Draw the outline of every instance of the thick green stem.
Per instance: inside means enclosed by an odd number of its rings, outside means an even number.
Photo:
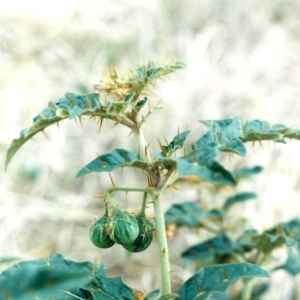
[[[159,250],[160,261],[161,275],[161,285],[162,295],[170,294],[171,292],[170,268],[169,262],[169,258],[167,241],[165,227],[164,213],[163,206],[163,202],[162,195],[158,193],[154,195],[153,199],[155,219],[155,223],[158,242]]]

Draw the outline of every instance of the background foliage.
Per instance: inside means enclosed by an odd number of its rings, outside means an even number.
[[[12,1],[13,10],[8,4],[0,4],[0,67],[0,149],[2,166],[8,145],[47,102],[54,101],[68,90],[79,94],[93,92],[92,86],[101,80],[100,76],[110,66],[125,71],[138,61],[144,61],[149,58],[175,57],[187,62],[187,68],[172,77],[172,81],[162,82],[156,91],[166,108],[151,118],[147,134],[164,135],[170,141],[179,126],[181,130],[195,129],[197,136],[206,129],[197,120],[237,117],[251,120],[256,118],[268,120],[271,124],[281,122],[295,128],[300,128],[298,116],[299,107],[298,96],[300,91],[298,55],[300,46],[300,21],[297,1],[204,1],[158,1],[102,1],[89,1],[84,4],[39,4],[34,1]],[[101,257],[111,275],[124,274],[128,284],[149,290],[157,286],[156,269],[152,264],[156,256],[156,246],[151,244],[148,255],[154,258],[148,264],[143,253],[128,257],[117,249],[119,259],[110,260],[111,255],[116,258],[114,250],[97,252],[88,239],[88,229],[94,218],[102,213],[100,200],[93,197],[109,184],[109,179],[96,175],[75,179],[76,171],[99,153],[106,153],[119,146],[120,137],[130,134],[124,129],[113,130],[110,124],[103,123],[102,134],[98,135],[98,125],[92,120],[85,119],[83,123],[85,130],[67,122],[46,131],[48,138],[40,134],[17,155],[6,173],[0,172],[0,227],[0,255],[10,255],[29,260],[57,252],[68,253],[68,259],[96,261]],[[267,142],[248,149],[249,154],[245,162],[236,157],[230,159],[224,154],[224,162],[232,169],[236,167],[262,165],[266,171],[239,185],[240,191],[253,190],[258,194],[258,199],[241,204],[241,209],[230,211],[233,217],[239,216],[242,209],[251,227],[261,231],[278,222],[288,220],[299,215],[298,195],[300,190],[298,161],[299,145],[296,141],[286,145],[274,145]],[[191,265],[186,266],[179,260],[180,246],[199,242],[199,232],[191,232],[182,228],[170,241],[173,269],[179,270],[172,278],[179,283],[188,278],[193,270]],[[207,205],[214,206],[210,197],[211,185],[197,194],[188,183],[182,182],[179,192],[166,195],[165,199],[180,201],[184,199],[192,201],[200,200]],[[278,270],[274,279],[287,289],[273,290],[265,297],[275,299],[289,299],[291,280],[284,272]],[[212,201],[217,202],[232,195],[233,191],[227,188]],[[127,208],[136,202],[133,195],[121,200]],[[138,179],[129,169],[125,177],[134,183]],[[130,137],[121,141],[124,147],[130,150]],[[285,261],[283,254],[279,251],[275,259]],[[116,174],[113,179],[121,184],[121,177]],[[193,141],[193,132],[189,135]]]

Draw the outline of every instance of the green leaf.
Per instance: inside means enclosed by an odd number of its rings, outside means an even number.
[[[256,248],[260,251],[266,254],[267,254],[280,247],[285,243],[285,240],[283,236],[277,236],[273,234],[267,233],[269,232],[264,232],[264,233],[258,236],[256,240]]]
[[[243,202],[257,198],[257,194],[252,192],[243,192],[230,197],[226,199],[225,204],[224,202],[223,209],[226,210],[227,210],[233,205],[240,202]]]
[[[231,256],[235,252],[241,252],[240,246],[235,242],[225,235],[221,234],[213,238],[200,243],[190,247],[181,254],[182,258],[190,260],[198,260],[207,261],[213,259],[217,255],[227,255]]]
[[[199,296],[195,296],[197,297],[192,299],[194,300],[230,300],[226,294],[222,292],[216,291],[211,292],[205,293]]]
[[[209,166],[203,166],[196,164],[190,162],[181,158],[172,158],[177,164],[178,176],[194,175],[198,177],[210,182],[221,184],[235,185],[236,182],[231,173],[222,167],[219,163],[215,162]]]
[[[263,234],[265,235],[272,236],[273,241],[275,239],[281,240],[288,246],[294,246],[297,250],[300,255],[300,220],[299,218],[295,218],[291,220],[290,221],[281,223],[270,229],[265,231]]]
[[[237,280],[244,278],[263,277],[269,277],[269,274],[264,270],[258,266],[253,264],[247,263],[236,263],[232,264],[228,264],[203,267],[195,274],[186,281],[180,288],[178,292],[180,300],[188,300],[201,299],[195,297],[207,294],[212,291],[223,292],[227,289],[229,285]]]
[[[242,156],[246,156],[246,149],[243,143],[267,140],[271,140],[276,142],[285,143],[285,138],[289,138],[300,139],[300,131],[289,128],[284,125],[271,125],[267,122],[259,120],[255,120],[243,122],[239,121],[236,117],[231,119],[215,120],[200,120],[200,122],[207,126],[210,130],[197,142],[199,143],[211,141],[216,142],[219,146],[219,151],[231,152]]]
[[[170,156],[177,150],[183,147],[185,141],[191,130],[190,130],[183,132],[174,137],[170,143],[166,146],[162,146],[162,152],[163,156],[169,157]]]
[[[132,106],[130,102],[131,98],[129,99],[125,98],[126,101],[118,102],[109,102],[106,104],[100,103],[100,94],[78,95],[71,93],[67,93],[64,98],[60,98],[57,103],[50,101],[47,107],[42,110],[33,120],[33,124],[28,128],[22,130],[19,138],[14,139],[7,152],[5,165],[5,169],[7,169],[8,165],[12,158],[21,146],[39,132],[51,125],[56,124],[60,121],[67,118],[72,119],[83,116],[97,116],[101,118],[106,118],[115,120],[126,125],[130,124],[133,125],[132,121],[127,116],[132,108]]]
[[[250,168],[247,167],[238,169],[231,172],[233,176],[237,179],[248,178],[254,175],[261,173],[263,171],[263,167],[259,166],[255,166]]]
[[[292,249],[294,248],[289,247],[288,252],[288,256],[286,262],[282,265],[275,268],[275,270],[282,269],[283,269],[288,273],[293,276],[295,276],[299,274],[300,272],[300,257],[299,253],[296,252]]]
[[[101,276],[95,276],[95,278],[96,282],[94,282],[92,287],[88,287],[82,288],[87,291],[88,291],[92,294],[93,298],[93,299],[106,300],[112,300],[110,299],[119,300],[135,300],[135,298],[133,294],[133,290],[124,283],[122,278],[121,276],[113,278],[109,278]]]
[[[224,216],[224,212],[214,210],[208,211],[204,210],[194,202],[189,201],[185,201],[177,204],[173,204],[165,213],[165,221],[166,225],[171,223],[175,223],[179,226],[199,227],[199,220],[205,218],[216,218]]]
[[[25,300],[41,298],[42,299],[51,299],[55,298],[68,299],[64,291],[71,291],[75,290],[77,286],[86,286],[90,284],[90,279],[92,275],[97,276],[105,276],[105,271],[103,265],[96,266],[88,262],[79,263],[66,260],[59,254],[55,254],[47,259],[44,259],[33,261],[22,262],[15,265],[0,274],[0,299],[11,299]]]
[[[243,232],[241,236],[240,235],[236,242],[240,245],[242,249],[246,252],[250,251],[256,247],[256,242],[259,235],[258,231],[253,229],[248,229]]]
[[[110,172],[117,168],[124,167],[135,167],[147,170],[148,166],[147,162],[143,162],[142,158],[138,154],[122,149],[115,149],[108,153],[102,155],[98,157],[92,161],[79,171],[76,176],[77,178],[92,172]]]

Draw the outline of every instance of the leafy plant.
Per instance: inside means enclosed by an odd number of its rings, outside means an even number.
[[[95,86],[95,93],[83,96],[68,93],[56,102],[51,101],[33,120],[33,124],[28,128],[22,130],[19,138],[13,140],[7,152],[5,168],[22,145],[49,126],[56,124],[65,119],[81,118],[87,116],[98,118],[100,125],[106,120],[128,127],[135,138],[138,151],[134,152],[119,148],[98,156],[80,170],[75,177],[80,177],[95,172],[111,172],[119,168],[129,167],[143,170],[147,182],[146,186],[130,187],[116,186],[114,182],[102,195],[105,211],[92,225],[89,232],[91,242],[97,247],[105,249],[119,244],[129,252],[141,252],[147,249],[153,239],[157,239],[160,259],[161,277],[161,288],[146,294],[129,287],[123,281],[121,277],[107,278],[103,265],[97,266],[87,263],[79,263],[67,260],[58,254],[40,260],[23,262],[8,269],[0,275],[0,299],[161,299],[199,300],[204,299],[255,299],[265,292],[269,286],[268,281],[261,281],[261,278],[268,278],[270,273],[279,269],[283,269],[293,276],[299,273],[300,237],[300,219],[295,219],[279,224],[272,228],[260,233],[242,224],[243,231],[236,237],[233,232],[234,224],[229,211],[237,205],[258,198],[254,192],[239,192],[229,197],[215,207],[204,207],[201,203],[186,201],[175,203],[164,213],[163,206],[163,195],[166,190],[173,187],[175,183],[188,178],[199,178],[201,182],[209,182],[216,187],[226,185],[235,186],[241,181],[262,171],[260,166],[235,170],[227,170],[219,161],[219,152],[225,152],[242,156],[247,154],[245,142],[261,142],[265,140],[284,143],[286,138],[300,139],[300,132],[281,124],[273,125],[261,120],[240,121],[236,118],[220,120],[200,120],[207,128],[206,133],[188,146],[186,142],[191,131],[177,132],[171,141],[163,144],[159,141],[159,148],[157,152],[150,152],[148,142],[144,135],[144,125],[151,114],[162,107],[158,104],[153,106],[144,93],[158,79],[184,67],[184,63],[178,62],[167,65],[158,65],[152,62],[128,72],[125,76],[121,76],[115,71],[111,73],[107,81]],[[208,231],[199,244],[189,246],[181,255],[184,260],[197,262],[199,269],[175,292],[171,286],[167,234],[181,227],[195,228]],[[118,207],[112,195],[117,192],[133,192],[141,194],[141,205],[132,213]],[[274,250],[285,245],[289,249],[287,261],[267,272],[262,267]],[[153,205],[154,221],[146,213],[146,206]],[[239,289],[231,287],[238,280],[242,280],[243,286]],[[148,104],[148,112],[143,116],[140,111]],[[218,187],[213,192],[213,196],[218,195]],[[151,202],[146,202],[150,196]]]

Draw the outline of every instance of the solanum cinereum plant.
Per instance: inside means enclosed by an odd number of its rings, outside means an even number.
[[[300,131],[292,129],[284,125],[273,125],[261,120],[241,121],[236,118],[219,120],[200,120],[206,126],[207,132],[194,141],[186,142],[191,130],[174,133],[174,137],[168,142],[162,143],[164,137],[158,137],[158,151],[150,152],[149,141],[144,135],[144,128],[150,115],[163,107],[159,104],[154,105],[151,100],[144,95],[161,78],[185,66],[182,62],[177,62],[167,65],[161,65],[151,62],[130,71],[122,77],[115,71],[110,74],[108,79],[95,86],[95,93],[87,95],[77,95],[68,93],[56,102],[51,101],[33,120],[33,124],[28,128],[22,130],[19,138],[13,140],[7,152],[6,168],[15,154],[24,143],[51,125],[55,125],[65,119],[82,118],[86,116],[98,119],[100,126],[104,120],[110,121],[117,125],[126,126],[135,139],[138,151],[134,152],[119,148],[95,158],[77,173],[77,178],[95,172],[112,172],[116,169],[129,167],[143,170],[147,184],[143,186],[118,186],[114,183],[103,192],[101,198],[104,204],[104,211],[87,232],[92,243],[103,251],[117,244],[121,245],[120,251],[139,252],[145,251],[154,239],[157,239],[160,260],[158,264],[161,270],[161,286],[156,290],[146,293],[131,288],[124,283],[122,277],[108,278],[103,265],[94,265],[88,262],[80,263],[67,260],[61,255],[57,254],[35,261],[25,261],[9,268],[0,275],[0,299],[7,299],[178,299],[182,300],[223,299],[256,299],[269,288],[269,274],[280,268],[292,275],[299,274],[300,219],[294,219],[277,225],[261,233],[248,227],[237,237],[232,234],[232,220],[227,217],[229,209],[235,204],[256,198],[256,194],[252,192],[238,193],[224,200],[223,204],[216,207],[205,208],[195,202],[185,201],[174,204],[164,213],[163,206],[163,196],[165,191],[176,183],[191,177],[198,178],[197,189],[204,187],[206,182],[216,187],[214,194],[223,186],[235,186],[242,180],[258,173],[263,169],[259,166],[228,171],[221,163],[219,157],[220,151],[245,157],[246,151],[245,143],[268,140],[285,144],[285,138],[300,139]],[[200,268],[177,290],[172,290],[168,246],[166,233],[182,226],[205,229],[211,237],[189,247],[180,256],[189,261],[196,261]],[[134,212],[127,211],[115,203],[114,192],[128,193],[132,192],[139,193],[141,201]],[[288,250],[287,261],[267,271],[262,267],[273,250],[285,245]],[[147,216],[146,207],[152,206],[154,218]],[[239,279],[244,284],[240,286],[231,285]]]

